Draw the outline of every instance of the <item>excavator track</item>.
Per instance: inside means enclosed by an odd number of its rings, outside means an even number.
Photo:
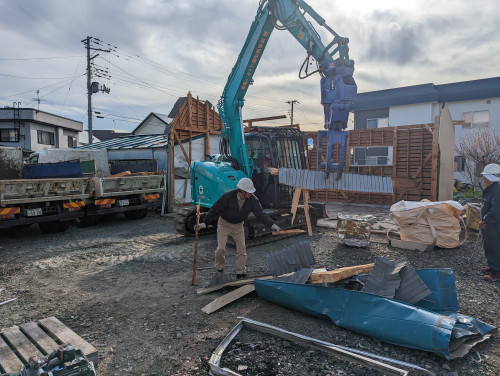
[[[174,227],[178,233],[188,237],[191,237],[195,235],[194,227],[196,223],[196,207],[192,205],[188,206],[178,207],[174,207]],[[286,223],[290,221],[288,217],[289,213],[289,209],[279,209],[271,210],[268,214],[282,229],[299,228],[305,226],[305,220],[302,208],[299,208],[293,226]],[[254,236],[248,236],[246,242],[247,248],[263,245],[289,238],[302,235],[297,234],[274,236],[267,232],[259,234],[259,229],[253,228]],[[216,226],[210,226],[199,232],[199,236],[205,236],[216,232]],[[251,225],[263,226],[251,217],[246,222],[247,230]],[[312,226],[316,224],[317,218],[315,214],[314,208],[310,207]],[[201,213],[201,218],[203,218],[204,213]],[[204,210],[206,214],[207,209]]]

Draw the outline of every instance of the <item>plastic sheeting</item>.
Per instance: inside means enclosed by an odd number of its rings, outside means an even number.
[[[277,304],[331,321],[341,327],[396,345],[408,347],[439,354],[450,360],[465,355],[473,345],[488,338],[498,331],[495,327],[456,313],[458,303],[453,275],[450,269],[429,269],[419,274],[433,293],[422,301],[424,308],[387,298],[358,291],[314,285],[306,285],[284,282],[264,280],[255,280],[254,284],[258,295]]]

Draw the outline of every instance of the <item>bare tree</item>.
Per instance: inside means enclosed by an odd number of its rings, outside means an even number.
[[[457,153],[464,158],[464,169],[463,173],[470,183],[477,187],[484,188],[480,173],[481,173],[485,166],[491,163],[500,163],[500,137],[496,134],[494,129],[487,127],[476,129],[459,139],[456,148]]]

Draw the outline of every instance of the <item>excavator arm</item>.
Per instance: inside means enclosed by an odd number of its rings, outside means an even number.
[[[229,77],[218,105],[219,113],[224,124],[221,141],[221,153],[227,160],[232,161],[234,168],[242,170],[247,176],[252,177],[253,167],[245,143],[243,125],[241,112],[244,104],[244,98],[249,86],[253,83],[253,77],[271,34],[275,28],[289,31],[304,48],[307,55],[299,73],[299,78],[306,78],[315,73],[320,73],[321,103],[324,108],[324,126],[327,131],[320,131],[318,142],[322,146],[322,138],[327,137],[327,160],[325,164],[326,170],[336,170],[342,172],[344,163],[342,152],[337,165],[331,164],[331,153],[334,143],[339,143],[345,155],[346,132],[341,131],[346,128],[349,112],[356,98],[357,87],[352,76],[354,71],[354,61],[349,59],[348,50],[348,38],[341,37],[326,24],[325,20],[321,17],[303,0],[261,0],[255,19],[252,24],[248,36]],[[307,14],[334,37],[327,46],[323,44],[319,35],[304,14]],[[312,57],[316,62],[316,69],[312,72],[308,72]]]

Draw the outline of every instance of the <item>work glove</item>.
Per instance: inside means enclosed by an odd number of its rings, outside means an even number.
[[[272,230],[277,232],[279,234],[281,230],[281,229],[278,225],[274,224],[271,227]]]
[[[206,228],[206,224],[204,223],[199,223],[197,226],[197,230],[200,231],[198,230],[202,230]]]
[[[482,221],[480,221],[478,225],[479,229],[481,230],[486,228],[486,223]]]

